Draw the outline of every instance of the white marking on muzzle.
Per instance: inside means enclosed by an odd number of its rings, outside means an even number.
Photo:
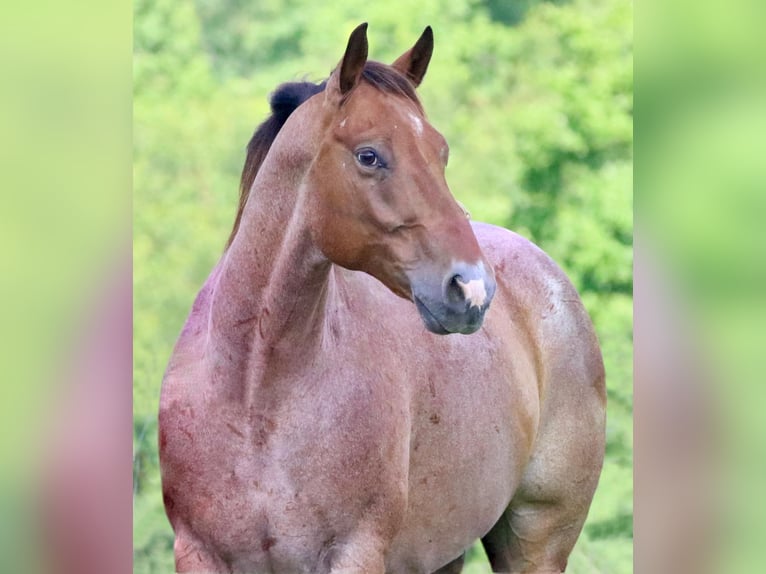
[[[458,279],[457,283],[463,292],[465,298],[469,303],[471,307],[481,307],[486,300],[487,296],[484,280],[482,279],[474,279],[464,283]]]

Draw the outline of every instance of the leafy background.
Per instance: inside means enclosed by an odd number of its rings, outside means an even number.
[[[633,126],[632,2],[625,0],[518,1],[488,0],[349,2],[310,2],[299,0],[135,0],[134,9],[134,572],[173,572],[172,533],[162,507],[156,443],[158,395],[164,367],[196,293],[221,252],[233,220],[244,147],[256,125],[268,115],[267,95],[283,80],[324,80],[340,57],[350,31],[361,21],[369,22],[371,58],[391,62],[430,24],[435,30],[435,53],[420,93],[430,120],[450,141],[451,157],[447,175],[452,191],[477,219],[509,227],[537,242],[565,269],[581,293],[599,334],[606,366],[609,403],[605,468],[584,530],[570,558],[568,573],[632,573],[632,409],[632,185]],[[475,574],[491,571],[479,545],[470,550],[464,572]]]

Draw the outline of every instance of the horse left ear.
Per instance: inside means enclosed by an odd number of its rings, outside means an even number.
[[[338,96],[338,100],[342,100],[358,83],[367,60],[368,46],[366,32],[368,23],[361,23],[351,34],[343,58],[332,74],[328,82],[328,95]]]
[[[431,26],[427,26],[421,36],[413,47],[397,59],[391,66],[406,75],[413,83],[416,87],[420,85],[427,70],[433,51],[433,34]]]

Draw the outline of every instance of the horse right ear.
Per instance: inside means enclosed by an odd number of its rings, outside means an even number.
[[[434,42],[432,27],[427,26],[415,45],[401,56],[391,65],[407,77],[417,87],[420,85],[427,70],[433,52]]]
[[[339,64],[333,72],[328,82],[327,95],[336,103],[340,103],[358,83],[367,60],[368,52],[368,45],[366,33],[368,24],[366,22],[361,24],[351,33],[344,56]]]

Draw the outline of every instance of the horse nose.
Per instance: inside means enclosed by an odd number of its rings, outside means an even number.
[[[494,295],[496,284],[491,272],[488,272],[483,262],[475,264],[456,263],[448,274],[445,283],[445,299],[449,306],[454,312],[463,313],[483,313],[488,307]]]

